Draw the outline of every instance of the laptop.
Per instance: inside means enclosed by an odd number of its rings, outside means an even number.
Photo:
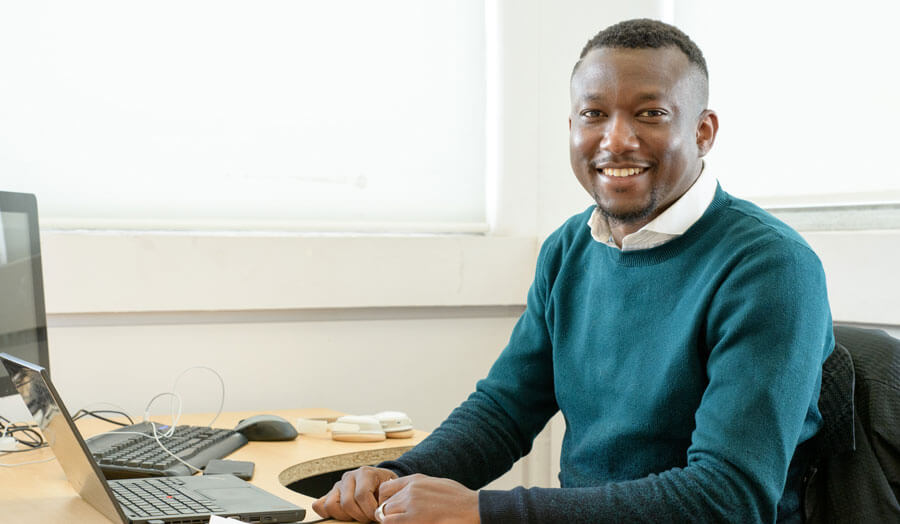
[[[210,515],[228,516],[246,522],[281,523],[301,521],[305,516],[305,510],[232,475],[215,475],[106,480],[67,411],[45,368],[0,352],[0,361],[6,370],[64,471],[68,481],[82,498],[113,522],[133,524],[159,524],[167,522],[190,523],[207,523]]]

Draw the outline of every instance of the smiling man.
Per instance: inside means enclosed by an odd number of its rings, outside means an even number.
[[[834,345],[823,270],[817,257],[799,235],[756,206],[725,193],[702,159],[713,145],[718,127],[718,116],[707,108],[707,68],[699,48],[677,28],[653,20],[631,20],[608,27],[587,43],[571,76],[570,155],[573,172],[597,204],[568,220],[543,243],[526,308],[503,352],[473,393],[430,437],[397,460],[351,472],[313,507],[319,514],[344,520],[437,523],[586,522],[802,522],[799,493],[806,457],[803,445],[822,426],[817,404],[823,363]],[[561,488],[519,488],[509,491],[479,490],[530,450],[533,439],[555,412],[562,411],[567,423],[560,465]]]

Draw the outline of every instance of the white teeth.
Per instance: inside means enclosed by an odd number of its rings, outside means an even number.
[[[610,176],[617,177],[625,177],[634,175],[639,173],[643,171],[643,168],[604,168],[602,170],[603,174]]]

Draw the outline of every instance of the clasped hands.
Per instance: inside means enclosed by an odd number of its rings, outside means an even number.
[[[376,520],[376,511],[381,505],[382,524],[430,523],[439,524],[480,524],[478,508],[478,493],[452,480],[416,474],[400,478],[393,472],[383,468],[363,467],[344,474],[341,480],[324,496],[313,503],[313,509],[321,516],[343,521],[371,522]]]

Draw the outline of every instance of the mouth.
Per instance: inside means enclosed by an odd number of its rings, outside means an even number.
[[[606,168],[598,168],[597,172],[603,175],[618,178],[625,178],[639,175],[647,171],[648,167],[637,167],[615,168],[608,167]]]

